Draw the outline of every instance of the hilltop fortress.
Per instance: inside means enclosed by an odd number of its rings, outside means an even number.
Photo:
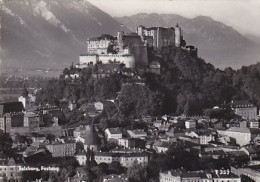
[[[126,68],[134,68],[137,66],[146,66],[149,64],[148,59],[148,55],[147,50],[151,49],[159,51],[166,47],[173,46],[185,49],[189,51],[193,51],[197,53],[197,49],[193,46],[187,46],[183,36],[181,27],[178,24],[174,27],[167,28],[159,27],[151,27],[147,28],[143,26],[138,26],[136,33],[130,33],[118,32],[117,36],[115,37],[106,34],[87,40],[87,53],[79,56],[79,64],[75,66],[79,68],[85,68],[90,65],[94,65],[98,63],[107,64],[124,64]]]

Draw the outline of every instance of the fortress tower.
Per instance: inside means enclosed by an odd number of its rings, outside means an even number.
[[[120,31],[122,32],[118,32],[117,36],[118,44],[119,47],[122,48],[124,44],[123,45],[123,40],[124,32]]]
[[[181,47],[182,37],[182,32],[181,27],[177,24],[175,27],[175,46],[177,47]]]

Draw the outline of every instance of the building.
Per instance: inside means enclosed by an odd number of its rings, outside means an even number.
[[[40,125],[41,119],[40,115],[33,112],[26,112],[24,115],[24,127],[29,127],[30,129],[34,129],[39,127]]]
[[[87,157],[87,155],[85,151],[80,151],[78,152],[74,155],[76,159],[79,163],[79,165],[83,166],[86,165]]]
[[[7,181],[11,180],[19,182],[23,181],[22,180],[22,172],[20,171],[19,170],[20,165],[17,165],[13,158],[9,159],[2,153],[4,152],[0,152],[0,181]]]
[[[250,120],[249,123],[249,128],[259,128],[259,121],[257,120]]]
[[[124,147],[128,148],[132,148],[136,146],[136,143],[134,138],[129,138],[131,139],[127,138],[119,138],[118,141],[118,145]]]
[[[88,131],[87,128],[88,130],[88,126],[82,125],[79,126],[73,131],[73,135],[75,138],[79,136],[83,137],[87,135]]]
[[[24,113],[20,112],[17,112],[13,113],[7,113],[1,116],[0,119],[0,130],[1,130],[6,133],[10,133],[12,129],[19,128],[23,127],[24,125]]]
[[[147,137],[147,133],[142,130],[127,130],[128,135],[132,138],[136,138],[145,139]]]
[[[144,153],[120,153],[102,152],[96,152],[95,155],[95,162],[96,160],[97,164],[104,163],[111,163],[112,161],[116,161],[120,162],[121,165],[125,167],[129,167],[133,165],[136,162],[141,165],[145,165],[148,164],[148,155]]]
[[[72,141],[68,141],[64,142],[65,143],[58,141],[56,141],[50,144],[47,144],[46,147],[52,154],[53,157],[58,157],[73,156],[75,154],[76,150],[76,143]]]
[[[172,46],[181,47],[181,44],[183,39],[181,27],[178,25],[174,26],[176,27],[165,28],[161,27],[151,27],[147,28],[143,26],[139,26],[137,29],[137,33],[148,46],[151,46],[155,48],[160,49],[163,47]]]
[[[128,182],[129,181],[126,175],[125,174],[119,175],[113,174],[111,175],[107,175],[103,177],[103,182]]]
[[[217,130],[218,134],[222,136],[227,136],[235,140],[238,145],[243,146],[249,144],[250,144],[251,138],[251,132],[248,128],[242,127],[232,127],[226,130]]]
[[[235,114],[236,114],[242,117],[242,118],[249,119],[256,119],[257,117],[257,106],[256,106],[253,104],[247,101],[235,101],[231,103],[231,108],[234,110]]]
[[[107,128],[105,131],[105,135],[107,140],[110,141],[118,141],[121,137],[122,139],[122,133],[120,129],[118,128]]]
[[[94,105],[96,110],[99,111],[103,111],[104,108],[104,104],[101,102],[95,102]]]
[[[205,181],[210,182],[241,182],[241,178],[238,176],[230,172],[230,170],[215,170],[215,172],[211,171],[207,172],[208,171],[172,171],[160,172],[160,182],[207,182]]]
[[[76,138],[75,136],[75,141],[83,143],[84,147],[84,150],[87,151],[89,149],[95,151],[99,150],[101,143],[100,138],[99,138],[97,133],[93,125],[88,125],[83,128],[85,129],[81,131],[84,133],[80,133],[79,131],[79,136],[78,134]]]
[[[244,175],[250,178],[256,182],[260,182],[260,171],[258,170],[247,167],[248,168],[239,168],[231,167],[231,172],[237,175],[240,175],[238,176]]]
[[[188,129],[196,129],[196,121],[194,120],[188,120],[186,121],[185,122],[185,128]]]
[[[205,131],[193,131],[189,133],[187,133],[187,136],[194,137],[194,138],[198,138],[199,140],[199,144],[203,145],[207,145],[210,141],[215,141],[215,138],[213,133],[212,132],[214,131],[207,130]]]
[[[171,144],[172,143],[161,141],[155,141],[153,145],[153,147],[157,153],[166,153],[168,151],[169,147]]]

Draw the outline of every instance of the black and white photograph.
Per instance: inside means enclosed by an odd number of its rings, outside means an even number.
[[[0,0],[0,182],[260,182],[260,0]]]

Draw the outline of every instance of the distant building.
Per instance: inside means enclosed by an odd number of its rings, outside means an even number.
[[[118,141],[118,145],[121,146],[128,148],[132,148],[135,147],[136,141],[135,143],[135,139],[131,138],[130,139],[128,138],[119,138]]]
[[[103,182],[128,182],[129,181],[126,175],[124,174],[120,175],[112,174],[111,175],[107,175],[103,177]]]
[[[52,154],[53,157],[58,157],[73,156],[75,154],[76,150],[76,143],[72,141],[69,141],[64,143],[56,141],[50,144],[47,144],[46,147]]]
[[[75,139],[76,142],[80,142],[83,143],[84,147],[84,150],[87,151],[89,149],[95,151],[99,150],[101,143],[100,138],[99,138],[97,133],[93,125],[88,125],[84,127],[83,126],[83,130],[78,130],[79,134],[73,136],[76,136]],[[75,135],[75,132],[74,133]]]
[[[10,133],[13,128],[19,128],[24,126],[24,113],[20,112],[16,112],[14,113],[7,113],[1,116],[0,117],[0,130],[1,130],[5,133]]]
[[[29,127],[30,129],[34,129],[39,127],[40,125],[41,120],[41,116],[40,115],[33,112],[26,112],[24,115],[24,127]]]
[[[209,171],[211,172],[203,171],[175,171],[171,170],[173,171],[160,172],[160,182],[203,182],[207,181],[218,182],[241,182],[241,178],[238,176],[232,173],[228,170],[216,170],[215,172]]]
[[[104,108],[104,104],[101,102],[95,102],[94,105],[96,110],[99,111],[103,111]]]
[[[245,168],[239,168],[231,167],[231,172],[235,174],[240,176],[243,175],[244,175],[250,178],[256,182],[260,182],[260,171],[249,167]]]
[[[75,157],[79,163],[79,165],[83,166],[86,165],[87,157],[87,155],[85,151],[79,151],[81,152],[77,152],[75,155]]]
[[[157,153],[166,153],[168,151],[169,147],[171,144],[172,143],[160,141],[155,141],[153,145],[153,147]]]
[[[194,120],[186,120],[185,123],[185,128],[188,129],[196,129],[196,121]]]
[[[149,71],[152,73],[160,75],[161,71],[161,65],[158,61],[154,61],[150,63],[149,66]]]
[[[142,130],[127,130],[128,135],[132,138],[136,138],[145,139],[147,137],[147,133]]]
[[[102,152],[99,152],[95,153],[95,162],[96,160],[97,164],[104,163],[111,163],[112,161],[116,161],[120,162],[121,165],[125,167],[129,167],[133,165],[136,161],[139,164],[144,165],[148,164],[148,155],[144,153],[120,153]]]
[[[3,153],[4,152],[0,152],[0,181],[9,181],[13,180],[18,182],[22,182],[22,172],[20,171],[19,170],[20,165],[16,164],[16,163],[13,158],[10,159],[6,157]]]
[[[234,111],[235,113],[236,114],[242,117],[242,118],[249,119],[256,119],[257,117],[257,106],[256,106],[253,104],[247,101],[233,101],[235,102],[231,103],[231,107]]]
[[[188,136],[198,138],[199,140],[199,144],[203,145],[207,145],[210,141],[215,141],[215,137],[214,136],[213,131],[209,131],[205,130],[207,131],[193,131],[189,133],[187,133]]]
[[[105,131],[105,135],[107,140],[110,141],[112,140],[117,141],[121,138],[122,138],[122,133],[120,129],[118,128],[107,128]]]
[[[259,121],[257,120],[250,120],[249,123],[249,128],[259,128]]]
[[[223,136],[227,136],[231,138],[235,139],[236,143],[241,146],[248,145],[246,144],[250,144],[251,138],[251,132],[248,128],[242,127],[232,127],[226,130],[217,130],[218,134]]]

